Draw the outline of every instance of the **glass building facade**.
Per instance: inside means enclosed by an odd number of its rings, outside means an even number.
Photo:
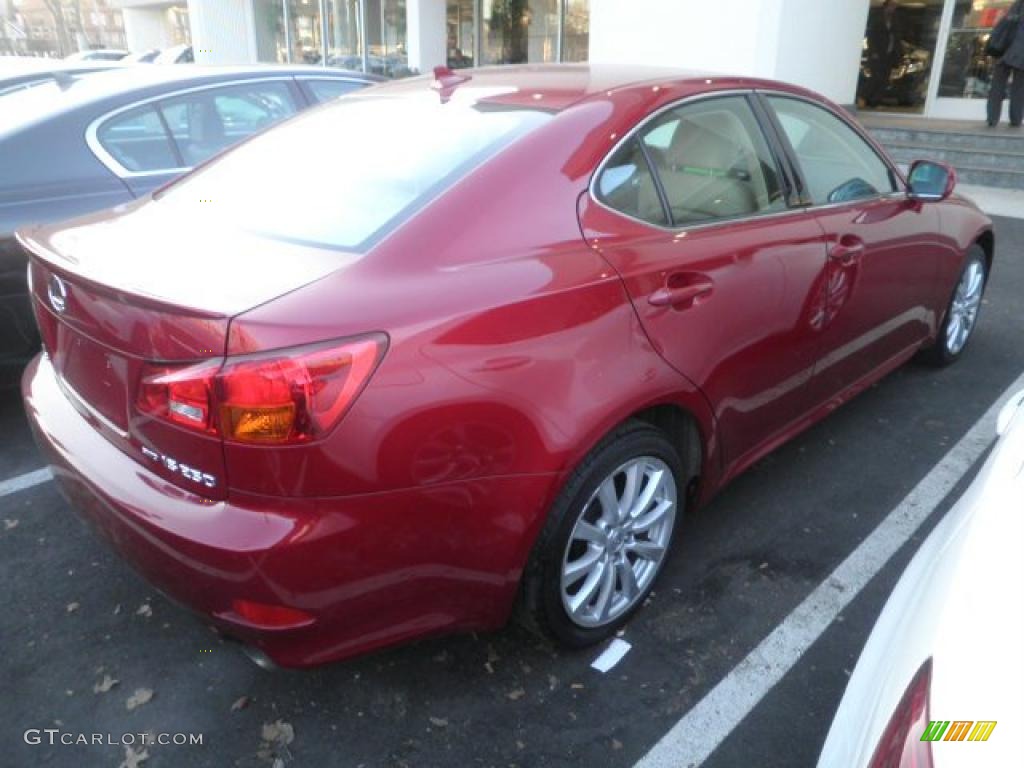
[[[993,60],[984,54],[985,45],[996,23],[1013,4],[1013,0],[897,0],[887,17],[880,0],[871,0],[857,92],[858,105],[863,108],[897,111],[944,117],[978,117],[977,100],[987,98]],[[882,56],[872,49],[888,39],[881,31],[884,25],[893,30],[897,42],[887,61],[879,65]]]
[[[321,64],[363,70],[389,77],[400,77],[415,73],[408,60],[407,3],[421,0],[253,0],[257,56],[263,62]],[[448,67],[458,68],[492,64],[585,61],[588,56],[589,22],[589,0],[447,0],[445,8],[445,30]]]

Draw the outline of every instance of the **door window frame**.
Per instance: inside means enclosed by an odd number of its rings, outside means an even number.
[[[297,113],[310,106],[310,102],[291,74],[229,80],[181,89],[141,99],[104,113],[90,122],[85,131],[86,144],[99,161],[119,179],[133,179],[187,173],[195,166],[182,165],[177,167],[142,171],[133,171],[124,167],[103,145],[99,138],[99,131],[110,121],[125,113],[149,106],[157,112],[173,154],[180,159],[180,154],[173,136],[159,106],[160,102],[194,93],[234,86],[278,82],[284,82],[295,105]]]
[[[602,208],[630,220],[664,232],[676,233],[790,215],[805,210],[806,206],[801,204],[795,179],[801,179],[792,167],[790,158],[775,132],[774,126],[763,113],[764,109],[757,98],[757,89],[727,89],[686,96],[663,105],[645,116],[617,141],[596,167],[588,185],[588,196],[596,204]],[[713,219],[676,226],[657,224],[613,207],[602,201],[597,192],[598,181],[612,159],[621,148],[631,141],[637,141],[646,158],[647,154],[643,146],[642,134],[651,122],[655,121],[665,113],[699,102],[741,96],[746,103],[771,153],[786,202],[786,209]],[[668,206],[663,187],[657,171],[647,160],[663,207]],[[672,221],[669,209],[665,207],[666,221]]]

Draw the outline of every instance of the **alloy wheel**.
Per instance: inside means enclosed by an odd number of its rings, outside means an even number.
[[[956,355],[962,350],[974,328],[981,304],[985,280],[985,268],[982,262],[975,260],[970,262],[961,277],[949,309],[950,315],[946,330],[946,348],[951,355]]]
[[[677,489],[672,471],[662,460],[648,455],[630,460],[605,477],[584,506],[571,534],[562,562],[560,588],[563,607],[573,623],[585,627],[600,627],[613,622],[633,607],[653,581],[667,553],[677,511]]]

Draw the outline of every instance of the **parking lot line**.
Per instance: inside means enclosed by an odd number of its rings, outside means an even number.
[[[0,481],[0,498],[35,486],[46,482],[53,478],[49,468],[44,468],[17,476],[7,480]]]
[[[636,764],[636,768],[692,768],[704,762],[711,754],[795,664],[846,607],[911,537],[984,453],[994,440],[997,414],[1008,398],[1024,387],[1024,374],[1020,375],[964,436],[854,551],[741,662],[673,726],[671,730]]]

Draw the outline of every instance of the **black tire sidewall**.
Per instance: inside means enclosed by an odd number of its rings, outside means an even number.
[[[649,455],[661,460],[669,467],[676,485],[677,507],[669,549],[679,530],[683,517],[686,491],[682,461],[669,440],[657,429],[645,424],[631,425],[597,447],[584,461],[567,483],[551,511],[544,537],[538,547],[539,562],[534,574],[538,613],[543,627],[560,642],[571,647],[583,647],[599,642],[615,633],[643,603],[661,572],[671,552],[667,552],[655,577],[641,594],[632,608],[614,621],[602,627],[590,628],[580,626],[570,619],[562,603],[560,582],[563,557],[573,529],[586,504],[600,483],[617,468],[631,459]]]

